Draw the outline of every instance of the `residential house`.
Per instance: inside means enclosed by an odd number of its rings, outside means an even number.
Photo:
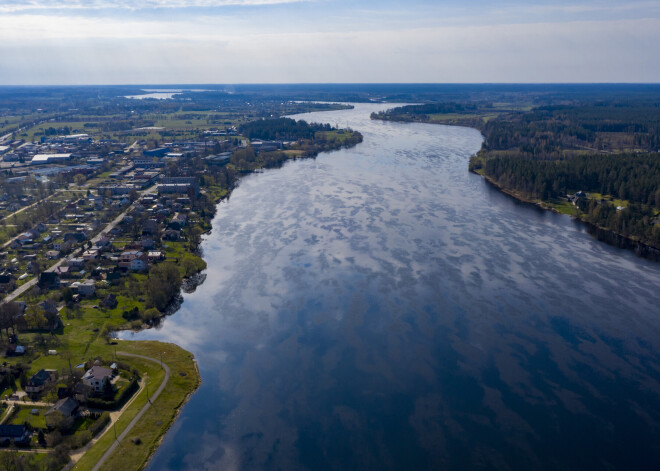
[[[56,377],[56,373],[55,370],[49,370],[41,369],[26,381],[25,391],[30,394],[39,393],[43,391],[47,385],[55,381]]]
[[[58,250],[50,250],[46,252],[46,257],[50,260],[52,260],[60,258],[60,251]]]
[[[90,386],[81,382],[79,382],[74,386],[73,391],[73,398],[79,402],[86,403],[87,399],[93,394],[94,389]]]
[[[0,427],[0,443],[6,445],[12,442],[17,445],[25,445],[29,444],[31,437],[31,433],[24,424],[20,425],[8,424],[2,424]]]
[[[72,271],[68,268],[70,267],[66,266],[61,265],[57,267],[56,267],[54,271],[56,273],[61,277],[59,278],[70,278],[72,275]]]
[[[185,226],[188,218],[186,214],[176,213],[170,222],[169,227],[173,229],[179,229],[179,230]]]
[[[93,391],[97,393],[102,392],[104,387],[107,382],[111,381],[113,373],[111,369],[99,366],[93,366],[83,375],[82,380],[84,384],[92,388]]]
[[[95,284],[94,280],[88,279],[78,285],[78,294],[82,296],[94,296],[95,294]]]
[[[67,397],[57,401],[44,415],[45,422],[48,427],[56,427],[56,426],[68,428],[73,424],[79,409],[79,403],[73,398]]]
[[[62,252],[67,252],[72,248],[73,244],[70,240],[66,240],[68,241],[54,242],[52,245],[53,249]]]
[[[131,260],[128,268],[131,270],[136,271],[143,271],[148,269],[148,257],[146,254],[142,253],[143,254],[139,257],[132,260]]]
[[[168,241],[177,241],[179,240],[181,236],[181,232],[178,230],[173,229],[169,229],[164,232],[163,240],[164,239]]]
[[[127,250],[121,253],[119,258],[120,262],[129,262],[136,258],[140,257],[140,256],[144,253],[138,250]]]
[[[44,300],[37,305],[42,308],[46,314],[50,315],[51,316],[57,315],[59,312],[57,308],[57,304],[55,301],[51,300]]]
[[[6,356],[21,356],[25,354],[26,353],[26,349],[24,346],[20,345],[13,344],[9,344],[7,347],[6,352]],[[23,315],[24,314],[19,315],[22,317]]]
[[[16,241],[17,241],[22,245],[33,242],[34,236],[31,232],[28,231],[23,233],[18,236],[17,235]]]
[[[107,236],[103,236],[94,244],[93,248],[101,252],[108,250],[110,250],[112,247],[111,239]]]
[[[71,259],[67,261],[67,264],[71,271],[72,270],[79,270],[83,268],[86,262],[85,258],[77,257]]]
[[[98,250],[94,249],[90,249],[83,252],[82,257],[85,261],[90,261],[95,260],[97,259],[99,254]]]
[[[164,258],[164,253],[161,251],[148,251],[147,255],[150,262],[162,261],[165,257]]]
[[[143,236],[141,240],[141,245],[143,249],[151,249],[155,247],[155,243],[152,237],[145,237]]]

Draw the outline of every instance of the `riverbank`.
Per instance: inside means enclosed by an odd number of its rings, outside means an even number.
[[[601,241],[620,248],[632,250],[639,256],[655,261],[660,261],[660,248],[654,246],[644,242],[637,237],[620,233],[613,229],[592,222],[586,219],[588,215],[566,201],[557,204],[538,198],[531,198],[514,189],[504,187],[493,178],[487,175],[484,170],[484,162],[488,159],[483,148],[481,152],[470,159],[469,170],[484,177],[489,183],[500,191],[522,202],[532,204],[542,209],[569,215],[587,226],[588,232]],[[481,132],[484,130],[484,123],[492,117],[475,117],[443,116],[404,114],[372,113],[371,119],[401,122],[415,122],[433,124],[442,124],[452,126],[462,126],[471,127]]]
[[[600,241],[620,248],[634,251],[639,256],[654,261],[660,261],[660,250],[654,247],[606,228],[592,223],[584,219],[584,214],[577,212],[571,215],[565,211],[561,211],[551,204],[542,200],[526,197],[518,192],[506,188],[500,185],[493,179],[485,174],[481,171],[470,169],[470,172],[477,174],[484,178],[486,182],[503,193],[515,199],[520,202],[533,205],[548,211],[569,216],[573,219],[585,225],[589,233]]]
[[[178,416],[182,408],[202,382],[193,355],[175,344],[152,341],[119,341],[117,347],[140,364],[146,385],[133,399],[131,404],[117,421],[115,427],[108,427],[95,445],[80,458],[71,469],[75,471],[92,470],[143,469]],[[162,359],[163,367],[158,363]]]
[[[329,144],[325,138],[320,146],[305,146],[304,150],[295,149],[282,154],[285,158],[259,161],[255,158],[249,169],[237,168],[235,164],[229,163],[236,171],[236,180],[226,188],[213,185],[205,187],[205,194],[211,197],[212,209],[204,211],[203,217],[187,230],[198,235],[193,244],[188,244],[186,251],[180,256],[199,257],[203,263],[196,270],[180,280],[176,296],[170,300],[166,310],[158,317],[151,319],[150,323],[141,325],[139,329],[131,329],[137,331],[156,326],[165,317],[177,313],[182,301],[181,293],[194,292],[197,287],[204,283],[206,278],[203,272],[206,266],[201,249],[202,236],[212,232],[212,221],[215,216],[218,204],[230,197],[233,189],[239,184],[241,177],[268,168],[280,167],[286,160],[314,158],[321,152],[326,152],[355,146],[362,141],[361,133],[350,131],[337,136],[334,131]],[[194,363],[195,374],[185,375],[189,377],[188,387],[178,392],[179,401],[163,399],[164,404],[161,410],[175,410],[174,414],[168,417],[166,423],[162,423],[162,416],[154,412],[155,408],[150,409],[127,438],[112,455],[121,457],[122,469],[131,469],[132,463],[141,463],[137,469],[144,468],[164,438],[169,428],[173,425],[186,402],[190,399],[201,383],[201,378],[196,363]],[[110,460],[102,466],[94,469],[107,470],[117,469],[115,460]],[[136,448],[133,443],[137,437],[145,444],[144,449],[149,450],[148,455]],[[88,470],[85,462],[80,467],[77,464],[74,470]],[[130,323],[120,327],[116,330],[130,329]],[[177,378],[175,374],[171,379],[176,382]],[[121,341],[122,345],[131,341]],[[180,349],[184,352],[192,357],[190,353]],[[152,433],[155,429],[159,433]]]
[[[136,338],[189,339],[205,379],[149,464],[149,469],[194,468],[222,469],[239,460],[255,468],[313,468],[319,456],[327,457],[328,467],[360,469],[373,465],[401,469],[449,465],[458,468],[484,455],[463,439],[462,430],[477,430],[483,450],[501,450],[503,441],[516,445],[505,453],[508,467],[541,466],[554,460],[564,467],[577,452],[587,460],[600,459],[598,443],[616,444],[621,437],[608,435],[598,423],[613,423],[615,430],[633,430],[640,439],[653,431],[633,405],[652,397],[655,391],[639,390],[637,378],[652,382],[655,336],[653,309],[658,298],[659,266],[594,240],[569,218],[562,218],[510,201],[465,170],[466,160],[481,147],[481,135],[470,128],[368,122],[374,104],[327,116],[328,122],[344,122],[365,133],[364,144],[348,151],[328,154],[243,179],[227,203],[221,205],[203,245],[208,279],[160,329],[140,334]],[[557,399],[558,394],[579,394],[586,412],[603,418],[595,424],[574,415],[574,408]],[[483,402],[494,391],[508,397],[503,421],[492,421],[493,409]],[[541,436],[519,435],[521,424],[552,424],[557,415],[570,419],[560,427],[541,427]],[[635,400],[624,414],[607,407],[618,391]],[[611,377],[601,367],[609,358],[625,367],[613,391]],[[545,446],[568,437],[571,447],[559,454]],[[625,362],[631,349],[639,353],[640,362]],[[531,410],[529,405],[540,401],[551,406]],[[357,442],[361,453],[345,454]],[[615,468],[623,463],[606,456]],[[549,358],[565,360],[559,368]],[[449,420],[460,428],[442,427]],[[384,457],[379,450],[396,450]]]
[[[105,233],[105,246],[89,264],[63,274],[63,278],[79,280],[89,272],[85,293],[81,290],[74,296],[68,285],[59,289],[44,286],[24,294],[19,301],[4,306],[10,313],[21,309],[25,320],[21,325],[3,325],[26,350],[22,357],[7,358],[16,382],[19,374],[24,379],[43,369],[52,370],[59,381],[71,380],[71,364],[89,368],[91,364],[109,366],[115,362],[117,349],[151,360],[145,362],[136,357],[121,361],[127,364],[121,380],[127,382],[139,380],[143,387],[129,399],[129,405],[112,424],[112,429],[106,427],[100,438],[85,437],[84,444],[91,444],[81,454],[81,434],[72,432],[61,446],[47,438],[49,449],[58,451],[58,460],[75,457],[67,467],[77,470],[106,469],[141,469],[146,465],[185,404],[199,387],[201,378],[192,354],[177,345],[154,342],[113,340],[113,333],[124,330],[137,331],[157,326],[162,318],[178,311],[182,301],[182,292],[191,292],[204,281],[206,264],[200,253],[201,236],[210,232],[218,203],[229,197],[243,175],[282,165],[285,161],[313,157],[323,152],[354,146],[363,139],[360,133],[324,127],[310,138],[288,142],[286,148],[273,151],[261,149],[239,153],[224,161],[197,157],[188,161],[189,168],[182,173],[176,166],[169,169],[165,177],[183,180],[194,190],[181,195],[157,194],[153,191],[138,195],[114,226]],[[41,321],[42,310],[60,320],[55,326]],[[171,376],[153,364],[155,357],[173,371]],[[40,401],[46,395],[52,404],[55,384],[49,390],[37,395]],[[148,408],[149,392],[163,391]],[[115,435],[124,437],[113,451]],[[54,430],[44,429],[42,435],[50,436]],[[133,254],[134,258],[130,266],[126,257]],[[52,463],[49,454],[44,462]],[[113,415],[119,411],[112,405]]]

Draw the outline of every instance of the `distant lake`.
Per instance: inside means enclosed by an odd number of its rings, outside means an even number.
[[[148,93],[137,95],[132,95],[124,96],[124,98],[135,99],[170,99],[174,96],[180,94],[184,92],[200,92],[208,90],[196,89],[172,89],[168,90],[164,89],[145,89],[143,90]]]
[[[206,282],[186,298],[179,312],[166,319],[161,328],[123,337],[174,342],[195,353],[203,381],[149,464],[149,470],[434,470],[499,469],[504,470],[657,469],[660,455],[660,265],[595,240],[572,219],[518,203],[467,171],[468,159],[481,147],[482,135],[472,128],[370,121],[369,114],[389,106],[357,103],[355,109],[299,115],[305,120],[349,126],[363,133],[365,141],[356,147],[297,161],[244,178],[229,200],[221,203],[203,247],[208,266]]]

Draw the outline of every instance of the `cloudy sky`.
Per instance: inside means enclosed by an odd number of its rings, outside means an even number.
[[[0,0],[0,84],[260,83],[407,82],[660,82],[660,1],[586,0],[565,1],[429,0]]]

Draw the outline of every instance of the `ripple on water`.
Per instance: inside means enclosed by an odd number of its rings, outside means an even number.
[[[158,330],[140,333],[137,337],[175,341],[196,354],[204,381],[150,463],[150,469],[534,469],[605,468],[651,469],[660,460],[659,341],[660,269],[654,264],[594,240],[570,219],[517,203],[467,172],[467,160],[482,144],[478,131],[465,128],[369,121],[369,113],[382,105],[356,105],[355,110],[312,114],[307,119],[348,125],[364,133],[364,142],[357,147],[296,162],[243,179],[229,202],[222,203],[203,247],[208,266],[206,282],[186,298],[181,309]]]

